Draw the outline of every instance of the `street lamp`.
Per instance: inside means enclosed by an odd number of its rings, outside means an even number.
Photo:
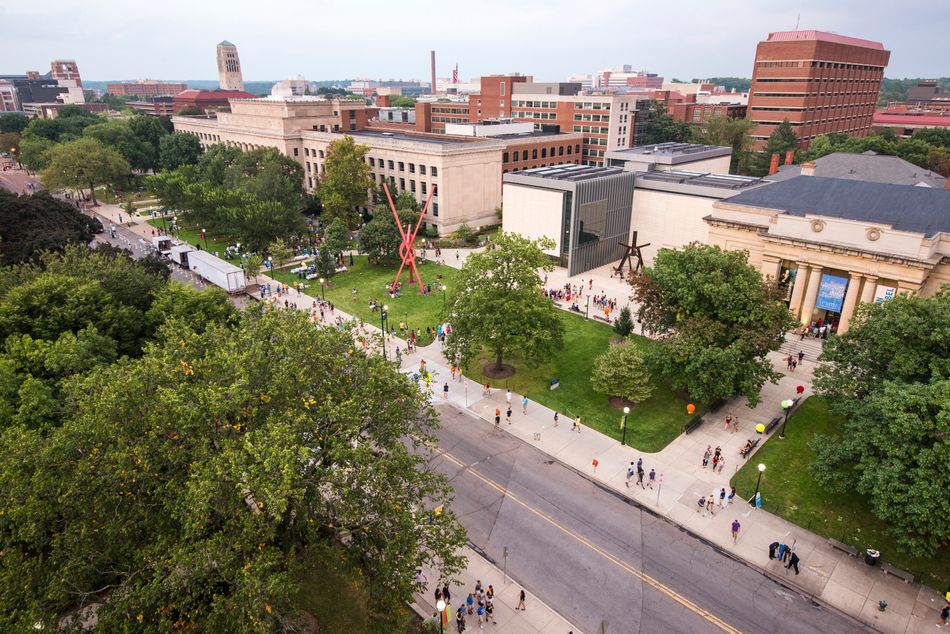
[[[202,229],[201,233],[201,237],[204,241],[205,245],[205,250],[207,251],[208,250],[207,231],[206,229]]]
[[[789,399],[786,399],[781,402],[781,406],[784,412],[784,420],[779,436],[781,439],[785,439],[785,432],[790,410],[793,404],[793,401]]]
[[[382,350],[384,359],[388,358],[387,357],[386,346],[386,322],[388,315],[388,305],[383,305],[380,315],[381,319],[382,341]]]
[[[166,235],[168,234],[168,229],[166,219],[167,208],[162,207],[161,211],[163,224],[163,229]]]
[[[441,287],[443,298],[442,316],[444,320],[444,318],[446,305],[446,294],[447,286],[443,284]]]
[[[446,603],[443,599],[439,599],[436,605],[439,615],[440,634],[444,633],[443,632],[443,626],[444,612],[446,607]]]
[[[766,469],[766,465],[761,463],[758,466],[759,475],[758,475],[756,487],[755,492],[752,498],[751,502],[754,503],[754,501],[757,497],[759,493],[759,488],[761,480],[762,475]]]
[[[325,301],[325,278],[321,277],[319,281],[321,285],[321,292],[322,300]]]
[[[624,407],[623,412],[623,416],[621,425],[622,429],[622,439],[621,444],[625,446],[626,425],[627,417],[630,411],[630,407]]]

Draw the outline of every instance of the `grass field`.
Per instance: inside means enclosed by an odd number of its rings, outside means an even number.
[[[950,583],[950,549],[943,547],[932,557],[913,557],[900,552],[894,538],[885,531],[881,521],[874,516],[860,495],[854,492],[833,493],[821,488],[808,469],[815,456],[808,443],[815,434],[835,435],[841,427],[842,421],[830,413],[821,397],[811,397],[789,419],[785,440],[780,440],[775,433],[731,481],[737,488],[738,495],[747,499],[754,494],[758,463],[767,465],[760,488],[764,508],[810,531],[851,545],[863,553],[868,547],[881,551],[882,561],[912,573],[925,584],[943,591]]]
[[[227,241],[214,238],[209,235],[206,241],[200,239],[200,232],[197,228],[179,227],[177,238],[194,246],[200,244],[201,248],[211,252],[211,253],[218,252],[218,256],[223,258],[225,249],[231,243]],[[161,216],[147,221],[148,224],[157,228],[162,229],[164,225]],[[166,216],[165,221],[166,223],[171,219]],[[240,258],[232,258],[231,261],[233,261]]]
[[[619,440],[622,434],[620,423],[623,413],[609,405],[607,396],[593,391],[590,379],[595,359],[606,350],[615,334],[610,326],[562,311],[560,316],[564,325],[564,347],[547,363],[532,367],[517,358],[504,359],[516,368],[516,374],[509,379],[492,383],[496,387],[509,387],[515,392],[527,395],[529,399],[560,412],[562,417],[580,415],[584,424]],[[644,451],[655,452],[660,450],[680,434],[691,417],[686,412],[687,401],[664,385],[658,385],[652,397],[632,410],[627,421],[626,443]],[[470,370],[469,377],[486,380],[481,371],[483,366],[493,361],[492,355],[487,351]],[[650,340],[632,334],[629,339],[632,344],[642,347],[653,345]],[[549,390],[550,380],[559,378],[560,388]]]
[[[446,307],[451,301],[453,288],[458,270],[451,267],[438,265],[431,262],[418,266],[424,283],[433,285],[433,292],[429,295],[421,295],[418,286],[409,284],[406,270],[401,276],[402,292],[401,297],[389,298],[384,287],[394,279],[396,268],[369,264],[365,256],[354,257],[354,266],[346,272],[337,274],[331,278],[325,292],[326,299],[345,312],[355,315],[364,321],[379,326],[380,313],[369,309],[369,300],[374,299],[388,306],[388,318],[391,326],[398,331],[400,322],[408,323],[408,328],[422,329],[418,341],[422,346],[432,342],[433,336],[426,336],[425,327],[434,328],[441,320],[443,301],[443,292],[434,290],[438,282],[437,275],[442,275],[441,283],[447,286],[446,297]],[[315,298],[321,297],[321,288],[318,280],[303,281],[310,286],[304,292]],[[290,285],[299,278],[285,270],[274,272],[273,277]],[[352,293],[353,288],[359,289],[357,295]]]

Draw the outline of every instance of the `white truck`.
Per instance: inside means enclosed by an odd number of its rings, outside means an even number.
[[[188,264],[188,254],[195,249],[187,244],[177,244],[169,249],[168,257],[175,263],[181,267],[186,269],[190,268]]]
[[[172,248],[173,244],[172,238],[166,235],[161,235],[159,236],[152,237],[152,245],[156,251],[165,256],[170,258],[170,249]]]
[[[193,250],[185,254],[189,269],[206,280],[224,289],[230,294],[239,294],[245,291],[246,286],[244,270],[205,251]]]

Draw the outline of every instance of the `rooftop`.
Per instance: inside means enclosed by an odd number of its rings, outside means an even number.
[[[585,166],[574,164],[564,164],[562,165],[529,169],[517,172],[517,176],[528,176],[555,180],[576,182],[618,174],[623,174],[624,170],[617,168],[609,168],[593,166]]]
[[[754,177],[683,170],[673,170],[668,172],[662,172],[658,171],[638,173],[638,182],[644,180],[648,181],[697,185],[736,190],[764,183],[763,179]]]
[[[629,161],[654,163],[673,164],[726,156],[730,156],[732,151],[730,147],[685,143],[668,142],[658,144],[611,150],[606,151],[606,158]]]
[[[850,37],[828,32],[813,30],[800,30],[798,31],[772,32],[768,36],[767,41],[799,41],[801,40],[822,41],[869,48],[880,50],[884,50],[883,43],[863,39]]]
[[[880,155],[873,152],[867,152],[859,154],[836,152],[814,160],[814,176],[891,184],[926,186],[943,189],[946,184],[946,179],[938,174],[915,165],[895,156]],[[778,173],[766,178],[771,181],[784,181],[801,175],[801,165],[781,165]],[[947,117],[947,124],[950,125],[950,117]]]
[[[923,234],[928,237],[941,233],[950,233],[950,190],[812,176],[799,176],[791,179],[740,193],[726,200],[730,205],[742,205],[782,211],[790,215],[802,217],[813,215],[871,222],[890,226],[897,230]]]
[[[476,139],[473,138],[463,137],[452,136],[454,137],[442,138],[446,135],[416,135],[408,133],[392,132],[377,130],[365,130],[344,132],[346,134],[355,138],[389,139],[407,141],[418,143],[425,143],[443,146],[469,144]]]
[[[924,126],[943,127],[950,127],[950,113],[945,115],[933,114],[918,114],[907,112],[902,113],[882,112],[875,112],[872,120],[872,124],[904,124]]]

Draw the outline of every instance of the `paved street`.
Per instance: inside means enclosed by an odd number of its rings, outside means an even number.
[[[671,524],[631,505],[556,462],[538,450],[451,405],[440,405],[443,428],[438,432],[440,454],[432,460],[433,467],[449,477],[456,492],[454,507],[473,542],[502,566],[504,546],[509,547],[508,573],[585,632],[598,632],[603,619],[608,623],[608,632],[816,632],[864,631],[856,622],[821,607],[680,530]]]

